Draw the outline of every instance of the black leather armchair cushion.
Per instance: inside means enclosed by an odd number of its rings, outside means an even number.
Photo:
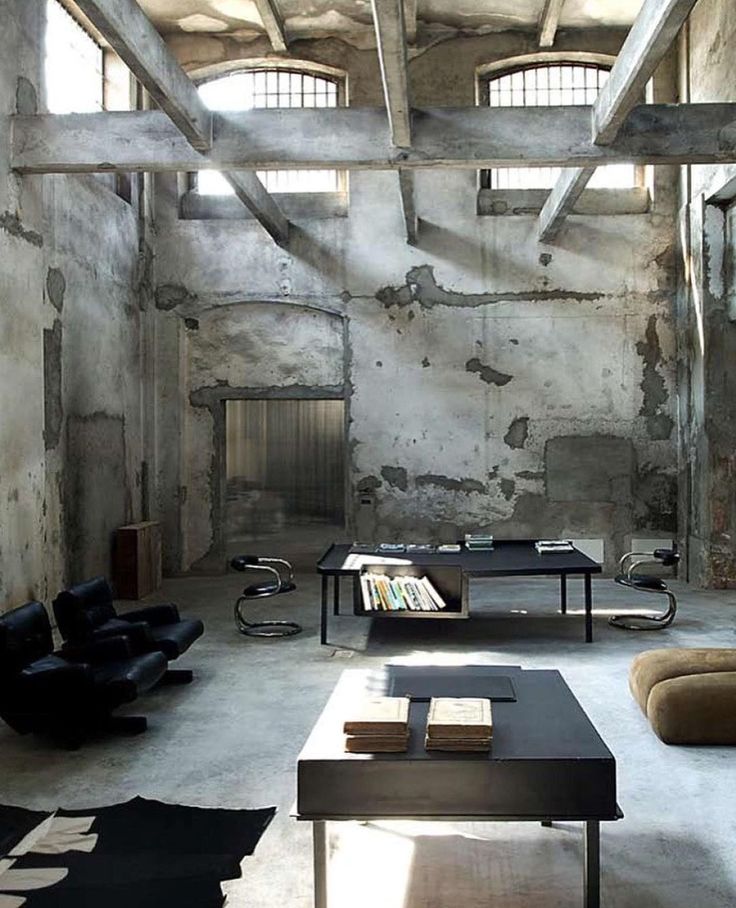
[[[59,593],[53,603],[53,608],[59,630],[64,640],[80,641],[90,639],[108,622],[117,617],[113,602],[113,594],[109,583],[101,576],[79,584]]]
[[[66,642],[64,651],[72,650],[75,645],[108,636],[122,635],[130,639],[134,653],[145,653],[159,650],[170,660],[175,660],[187,650],[204,632],[203,623],[197,619],[181,619],[176,605],[169,603],[152,605],[120,614],[116,613],[113,603],[113,592],[105,578],[99,577],[76,586],[59,594],[53,604],[58,626]]]
[[[160,680],[167,668],[166,658],[158,652],[133,657],[130,641],[122,637],[111,637],[76,648],[74,661],[54,653],[50,622],[42,603],[31,602],[0,617],[0,714],[10,726],[22,733],[36,730],[63,731],[93,723],[121,704],[131,701]]]

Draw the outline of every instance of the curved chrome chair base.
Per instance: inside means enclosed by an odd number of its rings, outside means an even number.
[[[234,608],[234,616],[237,628],[241,634],[252,637],[275,638],[292,636],[302,632],[302,627],[297,622],[278,620],[248,621],[243,612],[245,605],[252,600],[267,598],[295,590],[292,565],[283,559],[254,556],[238,556],[230,561],[233,568],[242,572],[253,570],[266,572],[272,576],[272,582],[246,588],[236,602]],[[288,573],[285,579],[278,567],[270,565],[281,565]]]
[[[253,600],[240,596],[235,605],[234,615],[238,631],[242,634],[247,636],[272,638],[292,636],[301,632],[302,628],[297,622],[274,620],[267,620],[255,622],[250,622],[245,619],[242,610],[245,604]]]
[[[636,575],[636,568],[644,564],[659,564],[665,566],[673,566],[679,562],[680,557],[675,548],[670,549],[659,549],[652,553],[636,552],[627,553],[620,561],[620,574],[614,579],[618,584],[638,592],[666,595],[668,599],[667,609],[660,614],[629,613],[611,616],[608,622],[612,627],[634,631],[652,631],[665,629],[673,623],[677,612],[677,604],[675,596],[667,586],[664,580],[655,578],[650,575]],[[632,563],[624,570],[625,563],[631,559]]]
[[[636,613],[611,616],[608,622],[611,626],[626,630],[641,631],[650,631],[659,630],[669,627],[675,619],[677,611],[677,604],[674,596],[669,590],[666,594],[669,600],[668,607],[661,615],[648,615]]]

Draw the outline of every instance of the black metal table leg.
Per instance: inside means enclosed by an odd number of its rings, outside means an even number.
[[[339,615],[340,611],[340,576],[336,574],[333,578],[334,585],[333,588],[333,615]]]
[[[584,908],[599,908],[600,904],[600,823],[596,820],[585,821],[584,887]]]
[[[587,572],[584,576],[585,598],[585,641],[589,643],[593,641],[592,620],[592,589],[591,574]]]
[[[567,612],[567,574],[560,574],[560,610],[563,615]]]
[[[320,640],[321,644],[327,644],[328,610],[328,576],[325,574],[321,574],[321,610],[320,633]]]

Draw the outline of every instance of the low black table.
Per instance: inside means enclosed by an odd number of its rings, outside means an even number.
[[[469,551],[463,547],[458,553],[384,553],[375,548],[372,552],[364,546],[355,547],[348,544],[332,544],[317,563],[317,570],[321,577],[321,644],[327,643],[328,618],[328,577],[333,577],[333,614],[340,614],[340,577],[353,578],[354,614],[374,617],[429,618],[468,617],[467,609],[456,613],[418,612],[364,612],[359,604],[359,576],[363,564],[375,557],[377,564],[382,559],[409,564],[429,570],[436,568],[459,567],[463,577],[534,576],[560,576],[560,612],[565,615],[567,607],[567,577],[573,575],[582,575],[584,580],[585,626],[585,642],[592,642],[592,575],[602,573],[601,565],[576,549],[569,553],[539,555],[534,546],[535,540],[496,540],[492,551]]]
[[[554,820],[583,821],[585,828],[584,888],[586,908],[598,908],[600,901],[600,822],[617,820],[623,816],[616,802],[616,762],[558,671],[526,671],[516,666],[386,667],[381,671],[348,671],[343,674],[298,759],[296,818],[313,822],[316,908],[327,908],[327,855],[326,822],[338,820],[417,819],[463,821],[537,821],[548,827]],[[408,752],[398,754],[349,754],[344,751],[343,723],[362,697],[396,693],[392,672],[400,671],[402,692],[415,672],[419,700],[412,699],[409,719],[411,734]],[[426,752],[424,742],[428,702],[434,688],[441,695],[492,697],[494,732],[491,753],[460,753]],[[493,698],[500,675],[513,692],[512,701],[501,685],[498,699]]]

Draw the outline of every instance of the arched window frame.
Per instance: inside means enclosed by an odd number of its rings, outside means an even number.
[[[337,107],[348,106],[348,74],[337,68],[307,60],[291,59],[279,59],[267,57],[233,60],[204,67],[191,71],[189,75],[198,87],[234,74],[248,72],[288,72],[319,77],[335,84],[337,91]],[[348,179],[347,171],[337,169],[337,193],[347,193]],[[196,192],[198,173],[187,174],[187,180],[184,189]],[[315,196],[324,194],[305,192],[306,195]]]
[[[557,52],[552,51],[535,54],[522,55],[481,65],[476,70],[476,105],[485,107],[490,105],[490,84],[500,77],[527,70],[538,69],[545,66],[564,65],[595,67],[600,70],[610,70],[616,58],[610,55],[585,52]],[[634,177],[631,187],[643,187],[646,182],[646,167],[638,165],[634,167]],[[491,188],[491,175],[493,171],[487,169],[479,172],[479,184],[482,189]],[[618,187],[605,187],[614,193]],[[529,191],[539,191],[540,187]],[[504,168],[512,171],[516,168]]]

